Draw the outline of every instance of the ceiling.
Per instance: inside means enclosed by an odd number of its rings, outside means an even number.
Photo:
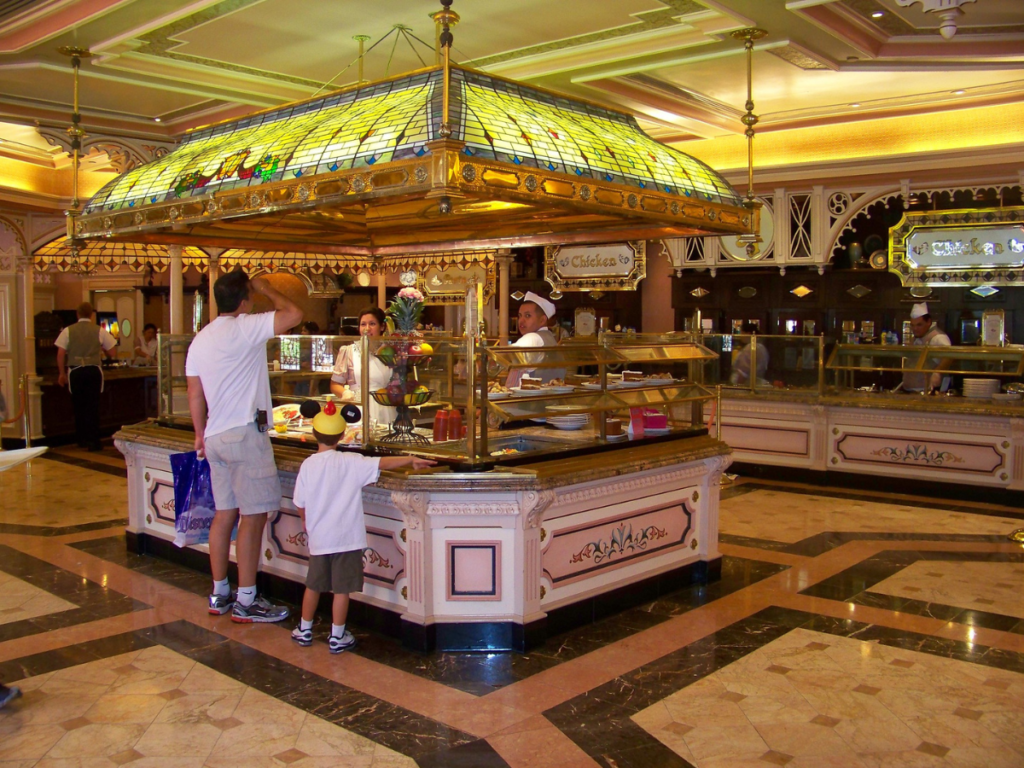
[[[687,143],[741,135],[746,85],[742,45],[729,32],[752,25],[770,33],[757,43],[752,63],[759,133],[1016,103],[1024,98],[1024,2],[1020,0],[964,0],[956,34],[948,41],[939,35],[937,14],[924,12],[921,0],[905,8],[890,0],[454,0],[463,21],[454,29],[453,57],[462,64],[634,112],[649,133],[686,151]],[[358,76],[356,35],[367,35],[364,78],[371,80],[432,64],[434,31],[429,15],[440,8],[436,0],[379,0],[373,3],[326,0],[0,0],[0,122],[54,127],[68,124],[72,87],[69,61],[56,48],[71,45],[89,48],[95,55],[83,63],[81,85],[82,120],[87,131],[166,140],[194,127],[356,83]],[[0,138],[45,153],[44,145],[8,126],[0,129]]]

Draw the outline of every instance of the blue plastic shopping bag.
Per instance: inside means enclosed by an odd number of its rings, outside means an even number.
[[[207,543],[209,539],[209,532],[215,513],[215,504],[213,496],[209,464],[206,459],[199,459],[197,453],[193,452],[174,454],[170,456],[174,482],[175,520],[175,544],[179,547]]]

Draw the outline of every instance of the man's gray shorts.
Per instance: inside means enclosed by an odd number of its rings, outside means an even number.
[[[205,438],[205,453],[210,465],[213,494],[217,510],[228,510],[237,508],[242,515],[249,515],[273,512],[280,509],[282,491],[269,437],[258,430],[254,424],[229,429],[224,432]]]

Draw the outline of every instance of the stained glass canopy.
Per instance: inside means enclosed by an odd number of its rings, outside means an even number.
[[[61,237],[37,249],[33,255],[33,266],[40,271],[51,270],[61,272],[73,271],[77,268],[89,271],[99,268],[113,272],[123,267],[134,272],[142,272],[148,265],[158,272],[164,272],[170,266],[170,257],[166,246],[153,244],[101,241],[89,241],[81,243],[76,262],[68,238]],[[193,266],[205,271],[208,260],[207,252],[195,247],[183,247],[182,252],[183,266]]]
[[[190,132],[175,151],[120,176],[97,192],[75,224],[77,236],[299,252],[312,251],[352,256],[480,247],[740,233],[749,229],[752,213],[721,176],[699,161],[655,141],[642,132],[632,116],[467,69],[437,67]],[[449,75],[449,136],[442,130],[444,79]]]

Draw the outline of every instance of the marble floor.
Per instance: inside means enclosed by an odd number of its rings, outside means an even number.
[[[0,768],[96,768],[112,766],[513,766],[517,768],[731,768],[735,766],[831,766],[913,768],[920,766],[1024,766],[1024,547],[1008,542],[1005,534],[1024,525],[1020,508],[743,478],[724,488],[721,509],[722,580],[691,587],[551,639],[528,654],[413,654],[388,638],[352,626],[361,643],[355,651],[331,657],[320,642],[306,650],[291,643],[288,626],[243,626],[205,613],[206,576],[177,565],[125,552],[122,528],[126,510],[125,467],[110,446],[100,454],[60,448],[0,476],[0,681],[22,687],[24,696],[0,711]]]

